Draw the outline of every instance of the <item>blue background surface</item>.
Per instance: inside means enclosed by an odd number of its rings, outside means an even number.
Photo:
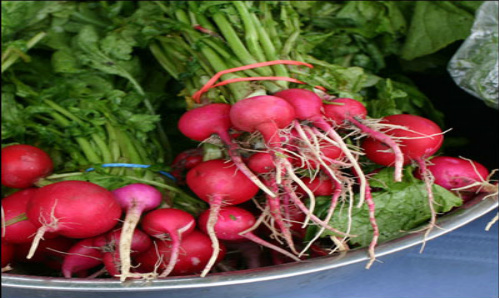
[[[498,279],[498,226],[497,222],[488,232],[483,229],[498,211],[494,211],[450,233],[428,242],[423,253],[419,253],[420,245],[400,252],[383,263],[374,264],[369,270],[361,271],[355,276],[344,282],[344,286],[340,289],[336,286],[332,289],[326,282],[311,292],[304,287],[303,291],[277,297],[298,298],[313,297],[322,298],[413,298],[499,298]]]

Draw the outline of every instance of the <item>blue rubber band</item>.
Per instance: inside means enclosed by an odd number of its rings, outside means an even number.
[[[109,167],[119,167],[138,168],[148,168],[152,166],[150,165],[137,164],[123,163],[108,163],[104,164],[99,165],[104,168]],[[157,172],[167,177],[175,182],[176,182],[176,178],[174,176],[169,173],[165,171],[159,171]],[[85,170],[87,172],[95,170],[95,168],[89,168]]]

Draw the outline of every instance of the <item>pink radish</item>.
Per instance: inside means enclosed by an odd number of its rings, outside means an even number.
[[[497,187],[487,182],[489,172],[487,168],[478,162],[468,159],[445,156],[438,156],[431,159],[427,168],[431,172],[434,179],[434,183],[443,187],[451,191],[455,191],[472,194],[478,192],[492,192],[497,191]],[[416,171],[415,177],[422,179],[420,173]]]
[[[121,281],[126,280],[130,271],[130,257],[133,234],[143,212],[151,210],[159,206],[162,200],[162,193],[152,186],[145,184],[135,183],[116,189],[112,191],[117,201],[126,212],[125,220],[122,227],[119,245],[119,254],[121,258],[121,273],[120,277]]]
[[[213,247],[210,238],[200,231],[195,230],[190,234],[183,238],[180,245],[180,253],[171,274],[173,276],[178,276],[194,274],[201,272],[207,265],[213,255],[217,255],[215,263],[220,261],[225,255],[226,250],[224,245],[220,244],[218,253],[213,253]],[[155,245],[145,252],[140,254],[135,257],[135,261],[140,265],[139,270],[143,272],[150,272],[154,270],[159,262],[162,269],[166,267],[165,262],[171,257],[172,251],[172,246],[171,241],[167,240],[157,241]]]
[[[145,232],[151,236],[163,240],[169,240],[171,243],[171,255],[168,264],[164,270],[160,275],[160,277],[166,277],[172,272],[178,259],[180,251],[180,245],[182,238],[193,232],[195,228],[195,220],[192,215],[182,210],[171,208],[165,208],[152,211],[145,215],[142,221],[142,227]]]
[[[256,185],[243,174],[237,170],[234,163],[218,159],[203,162],[192,169],[187,173],[186,182],[190,189],[201,199],[210,204],[210,214],[207,227],[208,234],[213,244],[213,254],[202,273],[203,277],[210,271],[216,260],[219,249],[219,242],[216,236],[214,229],[219,212],[222,205],[234,205],[242,203],[249,200],[256,195],[259,189]]]
[[[309,121],[316,127],[322,130],[327,135],[331,136],[333,140],[350,162],[352,167],[355,169],[359,176],[360,184],[360,199],[359,206],[364,200],[365,192],[367,181],[356,159],[348,148],[341,137],[325,119],[322,111],[324,106],[320,97],[312,91],[304,89],[288,89],[275,93],[275,95],[284,99],[292,105],[297,113],[297,119]],[[316,155],[318,161],[322,160],[319,152],[315,152],[312,144],[308,141],[309,137],[299,124],[295,122],[294,128],[296,129],[302,140]],[[310,208],[312,212],[315,202],[313,195],[310,191],[306,191],[311,200]],[[325,169],[331,176],[334,180],[334,174],[328,170],[326,165]],[[317,130],[312,130],[316,133],[314,134],[322,137],[323,135]],[[306,222],[308,222],[309,216],[308,214],[307,217]],[[302,188],[306,189],[302,184]]]
[[[239,147],[231,138],[229,131],[232,125],[229,113],[232,105],[220,103],[214,103],[190,110],[183,114],[178,123],[179,130],[187,137],[200,142],[204,141],[214,135],[218,135],[224,144],[228,146],[228,153],[231,159],[240,171],[261,189],[270,195],[275,196],[256,176],[246,165],[238,152]]]
[[[302,178],[302,181],[306,184],[309,189],[313,191],[314,195],[321,196],[325,196],[332,195],[333,191],[335,187],[335,183],[329,177],[322,175],[320,175],[320,176],[314,179],[307,177]],[[299,194],[305,195],[307,193],[303,190],[299,186],[296,191]]]
[[[394,138],[398,139],[403,155],[403,164],[406,165],[412,161],[416,161],[427,158],[436,153],[443,143],[443,136],[442,131],[439,126],[432,121],[420,116],[404,114],[385,116],[380,123],[399,126],[401,128],[386,128],[381,130],[386,134]],[[388,146],[381,141],[371,138],[367,138],[363,141],[362,146],[366,154],[367,158],[376,163],[385,166],[390,166],[394,163],[396,158],[393,152],[387,152]]]
[[[120,206],[115,197],[111,192],[96,184],[83,181],[62,181],[39,188],[28,204],[26,213],[28,218],[38,229],[27,258],[30,259],[33,255],[40,240],[46,232],[54,232],[60,235],[71,238],[84,238],[93,237],[106,232],[113,228],[117,223],[122,213]]]
[[[36,234],[37,228],[26,216],[27,204],[37,191],[37,188],[28,188],[16,192],[2,199],[2,207],[4,211],[5,229],[2,226],[2,241],[6,241],[13,244],[31,242],[34,234]],[[46,238],[54,237],[57,235],[53,233],[47,233]]]
[[[72,246],[68,251],[64,258],[61,270],[65,278],[71,278],[75,274],[79,272],[87,270],[98,266],[102,264],[102,252],[94,243],[95,237],[91,238],[88,238],[81,240]]]
[[[40,179],[49,175],[53,169],[53,162],[49,155],[44,151],[34,146],[21,144],[17,144],[2,148],[1,153],[1,182],[3,186],[14,188],[27,188],[32,186]]]
[[[214,230],[218,239],[229,241],[239,241],[245,239],[252,241],[265,247],[269,248],[287,256],[296,261],[300,261],[300,259],[283,249],[262,239],[250,231],[248,231],[256,222],[256,220],[252,213],[242,208],[234,206],[227,206],[220,210]],[[199,215],[198,220],[200,229],[206,233],[207,233],[207,226],[210,215],[210,211],[208,210]]]
[[[367,117],[367,110],[361,102],[351,98],[336,98],[324,105],[324,114],[339,127],[345,128],[348,124],[352,124],[372,138],[387,144],[392,151],[395,157],[394,164],[395,168],[394,179],[396,181],[401,181],[402,177],[403,158],[401,150],[398,144],[391,138],[385,134],[368,126],[361,121]]]
[[[112,276],[118,277],[121,273],[121,264],[122,260],[119,248],[121,243],[120,239],[122,233],[122,229],[116,229],[102,236],[98,237],[94,240],[94,245],[100,249],[103,253],[102,260],[108,273]],[[130,257],[145,251],[152,246],[152,241],[147,234],[136,228],[131,239],[131,246]],[[133,273],[128,275],[131,277],[139,277],[141,276]]]
[[[436,223],[436,213],[433,205],[434,201],[432,187],[432,175],[427,168],[426,159],[436,153],[440,148],[443,142],[443,133],[439,126],[431,120],[419,116],[406,114],[398,114],[384,117],[381,122],[385,124],[393,125],[399,128],[385,129],[386,134],[398,139],[403,155],[404,165],[414,161],[419,165],[420,174],[425,183],[431,215],[429,226],[425,234],[425,239]],[[366,153],[366,157],[378,164],[385,166],[389,166],[393,164],[396,158],[393,152],[387,152],[388,146],[381,141],[370,138],[366,138],[362,143],[362,147]],[[423,242],[422,251],[426,242]]]

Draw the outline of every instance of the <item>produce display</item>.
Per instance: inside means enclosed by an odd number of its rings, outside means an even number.
[[[444,115],[406,74],[414,72],[443,71],[458,42],[468,37],[480,1],[118,1],[2,1],[2,271],[37,276],[147,280],[259,268],[367,248],[369,269],[376,260],[376,247],[407,232],[424,229],[426,238],[437,226],[437,218],[480,194],[486,199],[498,195],[495,173],[470,156],[450,156],[446,153],[447,131]]]

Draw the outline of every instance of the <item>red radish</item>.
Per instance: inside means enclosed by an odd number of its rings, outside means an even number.
[[[121,234],[121,228],[110,232],[102,236],[97,237],[94,241],[94,245],[100,249],[103,253],[102,259],[108,273],[112,276],[120,276],[121,272],[121,266],[122,258],[119,250]],[[131,246],[130,257],[145,251],[152,246],[152,241],[147,234],[136,228],[133,232],[133,236],[131,240]],[[141,276],[133,273],[128,275],[131,277],[139,277]]]
[[[186,182],[190,189],[201,199],[210,204],[210,215],[208,223],[208,233],[213,244],[213,255],[203,271],[202,276],[206,275],[214,264],[216,260],[219,249],[219,242],[216,237],[214,229],[219,211],[222,205],[234,205],[242,203],[249,200],[256,195],[259,189],[256,185],[243,174],[237,170],[234,163],[225,161],[220,159],[216,159],[203,162],[192,169],[187,173]]]
[[[313,191],[314,195],[319,196],[325,196],[332,195],[333,191],[335,187],[335,183],[328,177],[322,175],[314,179],[307,177],[302,178],[302,181],[306,184],[309,189]],[[304,190],[299,187],[298,187],[296,191],[298,193],[304,195],[306,194]]]
[[[46,232],[54,232],[60,235],[71,238],[84,238],[93,237],[108,231],[116,225],[122,214],[120,206],[113,193],[98,185],[93,183],[82,181],[61,181],[39,188],[28,204],[26,213],[28,218],[35,226],[39,227],[27,258],[30,259],[33,255],[40,240]]]
[[[30,243],[24,243],[16,245],[15,258],[15,262],[26,263],[38,263],[48,267],[52,269],[60,271],[62,267],[62,263],[66,252],[75,244],[75,240],[60,236],[55,238],[42,240],[36,252],[30,260],[26,259],[26,255],[28,254],[30,247]]]
[[[94,243],[95,237],[91,238],[87,238],[79,241],[72,246],[68,251],[64,258],[61,270],[65,278],[71,278],[75,274],[93,268],[102,264],[102,252]]]
[[[324,106],[320,97],[312,91],[304,89],[293,89],[287,89],[274,94],[284,99],[292,105],[297,114],[297,119],[309,121],[317,128],[321,129],[326,135],[329,135],[349,161],[358,174],[360,182],[360,200],[359,205],[364,203],[367,181],[356,159],[346,145],[341,137],[325,119],[322,111]],[[305,144],[307,144],[311,151],[315,153],[317,160],[321,161],[320,153],[315,151],[313,146],[308,140],[310,136],[308,136],[296,121],[294,127]],[[305,224],[309,219],[309,214],[313,211],[315,203],[313,195],[310,191],[306,191],[311,200],[311,212],[307,213],[307,218]],[[317,136],[325,137],[322,133],[317,130],[313,130]],[[303,185],[299,185],[306,190],[308,190]],[[331,173],[331,178],[335,179],[332,173]]]
[[[179,130],[187,137],[200,142],[204,141],[213,135],[218,135],[224,144],[228,146],[228,153],[231,159],[240,171],[261,189],[270,195],[275,196],[256,176],[246,165],[238,152],[239,147],[231,138],[229,131],[232,125],[229,113],[231,109],[231,105],[222,103],[214,103],[190,110],[183,114],[178,123]]]
[[[258,174],[262,174],[267,173],[275,169],[275,165],[272,156],[269,152],[258,152],[250,156],[247,162],[248,167],[254,172]]]
[[[281,98],[274,96],[264,95],[262,96],[255,96],[244,99],[235,103],[230,110],[230,120],[236,129],[248,132],[253,132],[257,131],[261,133],[267,145],[273,149],[281,147],[278,130],[287,127],[295,118],[295,110],[290,104]]]
[[[2,226],[2,231],[3,235],[2,240],[14,244],[30,242],[33,240],[32,238],[37,231],[37,227],[27,218],[26,212],[28,203],[37,191],[37,188],[28,188],[16,192],[2,199],[2,207],[4,211],[5,229]],[[46,238],[55,237],[56,235],[52,233],[47,233]]]
[[[195,166],[203,161],[203,156],[204,152],[202,148],[195,148],[193,149],[189,149],[182,152],[177,155],[173,161],[171,166],[172,168],[171,174],[177,179],[177,184],[181,185],[185,185],[185,175],[188,170]]]
[[[121,236],[119,244],[119,251],[121,259],[121,281],[126,280],[130,271],[130,265],[131,261],[130,257],[133,233],[143,213],[143,212],[151,210],[159,206],[162,200],[162,196],[161,192],[152,186],[145,184],[135,183],[116,189],[112,191],[116,199],[126,213],[125,219],[121,231]]]
[[[432,174],[434,178],[434,183],[452,191],[454,190],[472,193],[475,192],[485,191],[492,185],[486,181],[489,175],[488,169],[480,163],[468,159],[445,156],[438,156],[431,159],[427,168]],[[416,171],[415,177],[422,179],[420,173]]]
[[[327,104],[324,105],[324,114],[334,123],[340,127],[345,127],[349,123],[355,126],[372,138],[384,143],[391,149],[395,158],[394,163],[395,170],[394,177],[394,181],[401,181],[402,177],[403,157],[401,149],[397,143],[389,136],[364,124],[362,120],[366,118],[367,114],[367,110],[361,102],[350,98],[337,98],[332,100]]]
[[[219,262],[225,255],[225,246],[221,244],[218,252],[214,254],[212,244],[210,238],[200,231],[195,230],[190,234],[182,239],[180,246],[180,253],[171,274],[173,276],[177,276],[195,274],[201,272],[207,265],[210,260],[212,255],[216,255],[218,256],[215,262]],[[135,257],[135,261],[140,264],[139,268],[141,271],[148,272],[154,271],[157,263],[160,262],[162,268],[166,268],[166,263],[172,255],[172,243],[168,240],[163,241],[157,241],[155,245],[145,252],[140,254]]]
[[[182,238],[187,236],[195,230],[195,220],[192,215],[182,210],[171,208],[164,208],[152,211],[145,215],[142,221],[142,227],[144,231],[153,237],[163,240],[168,239],[171,243],[171,255],[168,264],[165,269],[160,275],[160,277],[165,277],[172,272],[179,257],[180,249]]]
[[[324,114],[333,122],[335,126],[341,127],[345,127],[346,123],[352,119],[352,118],[365,119],[367,115],[367,110],[365,106],[360,102],[356,100],[349,98],[336,98],[323,105],[324,110]]]
[[[297,257],[283,249],[264,240],[254,234],[251,231],[247,232],[255,224],[256,220],[252,213],[242,208],[234,206],[227,206],[220,210],[218,218],[214,228],[217,238],[221,240],[232,241],[239,241],[245,239],[247,239],[261,245],[269,248],[285,255],[297,261],[301,261]],[[206,233],[207,233],[207,226],[210,214],[209,209],[199,215],[198,220],[200,229]]]
[[[1,182],[3,186],[14,188],[27,188],[32,186],[40,179],[49,175],[53,170],[53,162],[49,155],[44,151],[34,146],[21,144],[17,144],[2,148],[1,153]]]
[[[1,264],[2,270],[3,272],[4,268],[12,262],[14,257],[15,247],[13,244],[8,243],[4,241],[2,241],[1,244]]]
[[[414,161],[419,165],[419,169],[425,183],[428,200],[431,216],[429,227],[424,235],[425,239],[431,230],[436,224],[436,213],[433,205],[434,201],[432,186],[432,180],[431,173],[427,170],[426,159],[431,156],[439,150],[443,142],[443,133],[439,126],[431,120],[419,116],[406,114],[398,114],[384,117],[381,122],[387,124],[398,126],[402,128],[385,129],[384,132],[393,137],[399,139],[400,147],[403,153],[404,165]],[[393,152],[386,152],[388,146],[381,141],[368,138],[363,141],[362,146],[366,154],[366,157],[378,164],[385,166],[389,166],[394,163],[396,158]],[[423,242],[422,251],[426,242]]]
[[[398,139],[404,158],[403,164],[406,165],[412,161],[416,161],[421,159],[425,159],[436,153],[443,143],[443,138],[442,131],[439,126],[432,121],[420,116],[405,114],[398,114],[384,117],[380,123],[401,126],[401,128],[395,128],[391,129],[387,128],[381,130],[386,134]],[[393,165],[395,161],[395,155],[391,152],[386,151],[390,148],[382,142],[371,138],[367,138],[363,141],[362,146],[366,154],[367,158],[376,163],[385,166],[389,166]]]

